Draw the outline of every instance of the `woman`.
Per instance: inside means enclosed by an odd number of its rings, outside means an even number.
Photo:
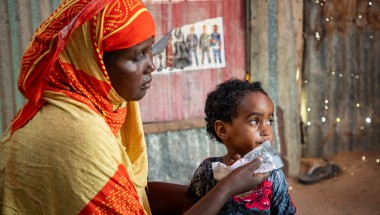
[[[153,19],[143,4],[138,1],[128,0],[66,0],[46,19],[36,31],[29,46],[22,59],[18,83],[20,91],[29,100],[18,113],[0,143],[0,214],[101,214],[118,213],[151,214],[146,192],[147,182],[147,155],[139,108],[137,101],[143,98],[150,84],[155,67],[152,60],[151,47],[154,42],[155,28]],[[258,161],[237,172],[220,184],[219,190],[215,189],[215,194],[205,198],[205,202],[195,206],[193,210],[200,209],[213,199],[227,196],[258,185],[264,176],[252,177],[250,170],[258,165]],[[235,189],[230,186],[243,176],[247,183],[242,183]]]

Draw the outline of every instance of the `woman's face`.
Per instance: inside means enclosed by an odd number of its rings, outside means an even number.
[[[119,50],[111,52],[105,52],[103,56],[103,60],[112,85],[118,94],[126,101],[138,101],[144,97],[148,88],[150,87],[152,79],[152,73],[155,69],[152,57],[152,46],[154,42],[154,37],[151,37],[141,43],[126,49]]]

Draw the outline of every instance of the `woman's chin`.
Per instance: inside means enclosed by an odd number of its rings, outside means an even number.
[[[144,98],[146,94],[147,90],[148,89],[141,89],[132,99],[131,101],[138,101]]]

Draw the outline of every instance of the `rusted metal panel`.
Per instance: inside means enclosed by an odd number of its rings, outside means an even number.
[[[4,0],[0,2],[0,24],[1,28],[0,45],[0,87],[1,91],[0,98],[0,110],[1,120],[0,133],[4,132],[9,125],[14,116],[18,110],[24,104],[25,100],[17,89],[17,80],[19,72],[21,58],[23,53],[30,41],[34,31],[45,18],[49,15],[52,10],[59,2],[59,0]]]
[[[380,150],[379,125],[379,118],[380,108],[379,104],[380,64],[380,2],[359,0],[336,1],[305,1],[305,46],[303,75],[302,118],[305,129],[306,142],[304,152],[304,156],[311,156],[324,157],[338,152],[350,150]]]
[[[200,118],[204,117],[203,107],[207,93],[213,89],[217,84],[231,77],[243,78],[245,73],[245,53],[246,47],[245,14],[244,1],[239,0],[231,4],[231,1],[223,0],[216,0],[212,1],[179,1],[154,3],[147,3],[147,6],[153,15],[157,25],[157,39],[161,38],[169,31],[174,28],[212,18],[219,17],[223,17],[224,29],[224,35],[226,58],[226,67],[224,68],[197,70],[167,74],[156,73],[151,87],[144,99],[140,102],[140,106],[144,122],[152,122],[173,121]]]

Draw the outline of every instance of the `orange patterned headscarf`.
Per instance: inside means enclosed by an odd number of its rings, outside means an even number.
[[[127,111],[125,105],[120,105],[125,101],[116,93],[112,87],[102,59],[103,52],[119,50],[133,46],[155,35],[155,27],[154,22],[149,12],[139,0],[66,0],[46,19],[36,31],[22,59],[18,87],[21,92],[28,100],[24,107],[19,111],[12,123],[11,132],[16,131],[28,122],[46,102],[43,98],[43,94],[46,90],[61,93],[74,100],[84,103],[104,118],[114,134],[118,133],[124,121]]]

